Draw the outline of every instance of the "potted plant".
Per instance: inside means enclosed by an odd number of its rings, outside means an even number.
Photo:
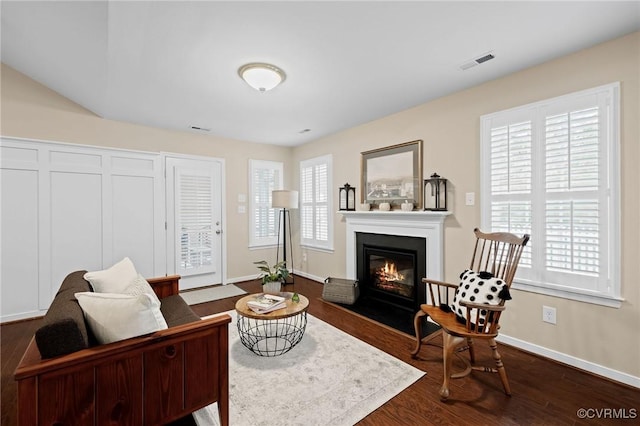
[[[267,261],[263,260],[254,263],[261,272],[260,277],[262,281],[264,293],[269,293],[276,294],[280,292],[281,286],[289,276],[289,272],[284,261],[275,264],[270,266]]]

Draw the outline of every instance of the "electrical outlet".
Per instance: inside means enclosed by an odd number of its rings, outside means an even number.
[[[307,260],[307,253],[305,252],[302,253],[302,258],[303,262],[306,262]]]
[[[545,306],[543,304],[542,311],[542,318],[543,322],[545,322],[556,325],[556,308]]]

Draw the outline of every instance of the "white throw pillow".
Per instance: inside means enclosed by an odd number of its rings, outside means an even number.
[[[160,301],[157,296],[150,284],[146,280],[141,274],[138,274],[136,278],[126,287],[123,293],[136,296],[142,294],[147,294],[151,296],[154,300],[156,302],[160,305]]]
[[[160,310],[160,303],[155,301],[149,294],[132,295],[108,293],[80,292],[75,295],[83,311],[89,327],[100,344],[110,343],[168,328],[167,324]]]
[[[111,267],[105,270],[88,272],[84,275],[84,279],[89,281],[94,291],[100,293],[123,293],[126,287],[136,278],[138,274],[131,260],[127,256],[125,258]]]

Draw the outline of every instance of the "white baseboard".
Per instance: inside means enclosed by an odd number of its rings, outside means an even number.
[[[229,278],[223,284],[234,284],[240,282],[250,281],[258,279],[258,275],[251,275],[249,276]],[[299,276],[322,283],[323,283],[326,278],[320,277],[296,270],[295,270],[293,274]]]
[[[0,315],[0,324],[16,321],[35,318],[43,316],[46,314],[47,310],[41,310],[39,311],[34,311],[14,314],[4,315]]]
[[[502,334],[500,334],[496,340],[502,343],[527,351],[574,367],[633,387],[640,388],[640,377],[636,377],[626,373],[622,372],[588,361],[531,343]]]
[[[258,279],[258,275],[256,274],[257,275],[253,275],[241,277],[227,278],[225,282],[222,284],[234,284],[240,282],[250,281]]]
[[[296,270],[295,269],[294,274],[295,275],[301,276],[303,277],[312,280],[322,283],[325,281],[326,277],[319,277],[302,271]]]

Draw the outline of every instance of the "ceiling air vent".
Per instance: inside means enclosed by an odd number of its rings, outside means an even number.
[[[495,56],[491,53],[487,53],[480,56],[479,57],[466,62],[459,66],[461,70],[466,70],[475,66],[483,63],[495,58]]]
[[[477,62],[479,64],[483,63],[494,58],[495,56],[492,54],[490,53],[476,59],[475,62]]]

